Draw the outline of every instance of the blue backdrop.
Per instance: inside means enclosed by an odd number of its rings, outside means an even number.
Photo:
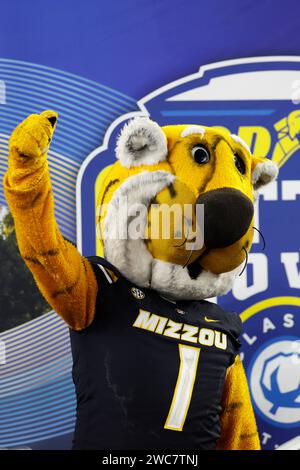
[[[299,240],[298,213],[299,137],[289,135],[289,115],[299,109],[300,59],[257,59],[266,56],[300,56],[299,2],[295,0],[227,1],[131,0],[108,2],[94,0],[45,3],[37,0],[2,0],[0,8],[1,21],[0,38],[0,178],[7,167],[7,141],[14,126],[28,114],[50,108],[59,111],[60,121],[49,157],[56,204],[56,214],[61,230],[67,238],[76,241],[76,179],[82,163],[93,152],[79,182],[79,197],[87,216],[95,210],[86,196],[101,168],[113,158],[110,138],[106,150],[100,148],[107,129],[115,120],[126,113],[146,110],[162,124],[182,121],[225,126],[247,138],[253,151],[265,150],[270,139],[269,156],[283,165],[280,180],[261,201],[259,213],[260,223],[267,240],[267,251],[262,253],[258,238],[253,247],[253,257],[235,292],[218,301],[240,312],[244,322],[243,353],[263,446],[271,449],[300,433],[299,360]],[[75,400],[70,371],[71,363],[67,331],[62,322],[52,313],[0,335],[0,341],[6,346],[6,361],[0,362],[0,446],[13,447],[25,445],[34,448],[69,448],[71,440],[75,413]],[[263,72],[265,78],[272,70],[282,75],[272,75],[268,83],[258,75],[255,84],[256,95],[252,98],[239,80],[234,93],[223,81],[224,95],[209,99],[209,89],[200,94],[205,100],[205,107],[199,98],[167,101],[181,93],[215,83],[217,78],[242,74],[251,88],[251,73]],[[93,242],[79,224],[80,242],[85,253],[94,251]],[[254,61],[236,61],[206,69],[205,64],[256,56]],[[165,85],[169,86],[146,100],[142,98]],[[6,203],[0,188],[0,204]],[[117,125],[112,128],[112,139],[118,129]],[[169,84],[182,78],[182,83]],[[233,94],[241,90],[239,97]]]

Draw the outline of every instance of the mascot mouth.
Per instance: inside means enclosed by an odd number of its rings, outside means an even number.
[[[190,279],[195,280],[201,275],[201,273],[205,271],[205,269],[201,264],[201,259],[205,256],[209,254],[210,250],[211,249],[205,248],[203,252],[198,258],[191,263],[186,266]],[[241,275],[247,265],[248,261],[248,254],[247,250],[245,246],[244,245],[242,249],[245,254],[245,263],[240,274]]]
[[[203,255],[208,253],[209,250],[205,250],[198,258],[191,263],[192,264],[187,265],[187,270],[189,275],[191,279],[197,279],[199,275],[200,275],[204,268],[201,266],[200,261]]]

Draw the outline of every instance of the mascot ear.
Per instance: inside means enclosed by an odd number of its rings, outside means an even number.
[[[265,185],[276,179],[278,172],[278,166],[274,162],[269,159],[265,158],[257,158],[253,157],[252,166],[252,174],[251,179],[254,190],[258,190]]]
[[[116,155],[123,166],[129,168],[133,166],[148,165],[153,165],[166,159],[168,153],[167,144],[167,139],[161,127],[155,122],[146,117],[137,117],[124,126],[118,138],[116,148]]]

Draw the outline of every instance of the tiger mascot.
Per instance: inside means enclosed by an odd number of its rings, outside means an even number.
[[[197,125],[178,125],[161,127],[147,117],[135,118],[125,125],[116,143],[116,161],[103,174],[98,202],[104,208],[96,217],[105,256],[85,258],[61,234],[54,215],[54,202],[47,159],[47,153],[57,121],[57,114],[51,110],[30,116],[15,129],[10,138],[8,168],[4,178],[5,194],[14,219],[19,249],[42,294],[69,327],[73,359],[73,376],[77,398],[77,419],[72,449],[215,449],[228,450],[259,449],[260,443],[244,370],[238,355],[241,324],[239,316],[205,299],[224,294],[230,290],[236,276],[241,272],[252,244],[253,230],[254,199],[259,188],[276,178],[277,168],[269,159],[252,157],[248,147],[240,138],[225,131]],[[168,238],[164,236],[155,216],[161,207],[172,207],[183,208],[186,204],[194,210],[180,217],[188,228],[180,234],[172,217]],[[140,232],[127,230],[135,218],[130,208],[139,204],[146,208],[139,218]],[[196,209],[202,207],[202,225],[195,216]],[[196,243],[202,235],[204,243]]]

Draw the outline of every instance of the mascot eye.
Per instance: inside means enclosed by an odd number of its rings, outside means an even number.
[[[236,153],[234,155],[234,161],[235,165],[239,172],[243,175],[246,173],[246,169],[245,164],[242,158]]]
[[[210,158],[210,154],[208,149],[205,146],[201,145],[195,145],[197,146],[193,147],[192,152],[193,157],[196,163],[200,164],[204,164],[209,162]]]

